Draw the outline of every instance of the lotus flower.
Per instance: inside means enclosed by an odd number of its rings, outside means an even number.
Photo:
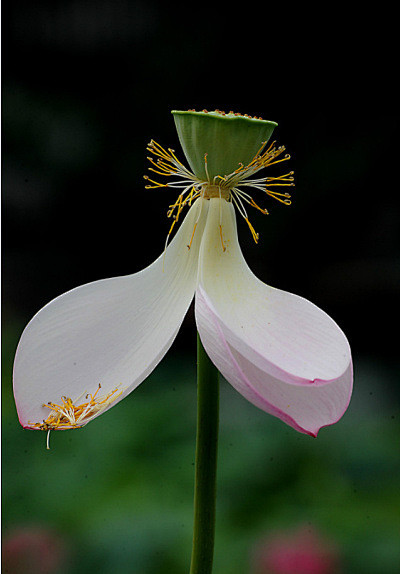
[[[104,279],[80,286],[57,297],[36,314],[24,330],[16,354],[14,370],[14,392],[20,423],[26,428],[46,430],[77,428],[85,425],[128,395],[152,372],[171,346],[194,296],[197,328],[203,345],[215,365],[229,383],[250,402],[301,432],[316,436],[319,428],[338,422],[348,406],[352,389],[352,364],[349,344],[341,329],[326,313],[304,298],[266,285],[255,276],[246,263],[238,242],[235,208],[246,221],[256,243],[258,236],[248,218],[245,203],[267,214],[266,209],[259,207],[247,191],[250,187],[286,204],[290,203],[290,193],[275,191],[275,186],[293,186],[293,172],[273,177],[253,177],[260,170],[289,159],[282,148],[266,144],[276,124],[262,119],[222,112],[173,112],[180,140],[191,169],[186,168],[171,149],[165,149],[153,141],[149,143],[151,171],[162,176],[174,176],[176,181],[161,183],[146,176],[149,188],[178,188],[182,190],[168,213],[173,220],[168,239],[184,208],[190,208],[175,236],[157,260],[141,271],[132,275]]]

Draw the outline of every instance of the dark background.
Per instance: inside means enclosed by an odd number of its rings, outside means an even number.
[[[165,214],[176,196],[174,191],[144,189],[143,176],[147,171],[146,144],[152,138],[177,152],[182,159],[170,109],[230,109],[278,122],[273,138],[290,152],[296,180],[291,207],[255,197],[271,214],[251,213],[251,220],[261,239],[256,247],[244,222],[239,220],[240,241],[251,268],[265,283],[303,295],[327,311],[341,326],[351,342],[355,363],[355,394],[347,415],[350,434],[362,423],[346,468],[356,469],[349,482],[351,490],[364,493],[364,500],[355,494],[342,514],[337,510],[336,520],[319,513],[319,522],[340,538],[340,525],[348,524],[342,543],[350,558],[351,572],[376,572],[378,562],[369,557],[371,570],[362,558],[373,543],[373,531],[356,527],[358,548],[351,547],[350,524],[357,524],[353,503],[360,509],[388,484],[381,477],[383,451],[386,455],[385,477],[395,477],[400,463],[392,457],[398,435],[399,390],[398,379],[399,194],[398,174],[400,117],[396,84],[398,53],[394,16],[385,5],[354,9],[355,4],[248,5],[188,4],[120,0],[43,0],[3,2],[3,86],[2,90],[3,184],[3,304],[5,432],[14,450],[6,462],[10,478],[23,464],[18,453],[30,451],[33,439],[38,472],[45,468],[40,435],[20,431],[11,396],[11,364],[18,338],[26,322],[48,301],[74,286],[101,278],[132,273],[151,263],[162,251],[170,223]],[[192,310],[175,344],[168,367],[179,382],[179,365],[194,359],[195,336]],[[29,485],[22,482],[6,494],[9,527],[20,525],[29,496]],[[262,424],[271,424],[287,447],[287,464],[300,446],[281,423],[274,421],[260,424],[244,443],[267,434]],[[152,438],[151,404],[164,404],[161,393],[150,399],[140,388],[130,408],[144,400],[142,419]],[[254,494],[250,506],[262,512],[259,502],[264,483],[260,474],[257,485],[242,484],[241,489]],[[394,533],[387,514],[390,494],[372,515]],[[73,537],[72,518],[59,522],[48,511],[46,520]],[[327,441],[328,449],[337,447],[337,461],[348,443],[345,425],[338,443]],[[116,421],[109,447],[111,456],[120,440],[120,426]],[[375,446],[362,463],[356,458],[373,436]],[[69,460],[71,445],[57,435],[61,451]],[[290,468],[295,484],[307,463]],[[161,382],[154,381],[155,394],[169,378],[159,370]],[[164,572],[157,561],[141,572]],[[319,455],[307,468],[321,468],[322,446]],[[81,520],[78,549],[88,526]],[[170,439],[171,459],[162,463],[168,469],[176,451]],[[281,504],[280,517],[293,518]],[[339,481],[348,475],[340,465]],[[106,536],[94,547],[92,560]],[[236,474],[226,484],[239,484]],[[392,573],[392,560],[382,572]],[[233,545],[230,531],[226,551]],[[362,426],[370,416],[372,427]],[[131,460],[140,461],[140,449]],[[32,513],[40,514],[46,503]],[[195,439],[189,424],[188,437]],[[174,571],[181,571],[171,558]],[[297,506],[295,516],[304,516]],[[190,500],[192,485],[186,487]]]

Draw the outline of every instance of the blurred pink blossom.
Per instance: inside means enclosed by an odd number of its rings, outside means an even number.
[[[65,562],[66,552],[65,545],[60,537],[50,529],[39,526],[25,526],[17,529],[12,532],[3,539],[2,558],[2,571],[5,574],[58,574]]]
[[[253,574],[339,574],[339,554],[335,545],[325,539],[313,528],[303,526],[295,530],[278,532],[261,541],[256,547],[253,557]]]

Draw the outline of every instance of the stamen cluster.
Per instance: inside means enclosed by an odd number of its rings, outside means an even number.
[[[85,394],[86,401],[81,404],[74,404],[71,398],[65,396],[61,397],[61,404],[59,405],[52,402],[43,405],[43,407],[50,409],[50,415],[41,423],[35,423],[33,426],[42,430],[62,430],[78,428],[88,421],[86,420],[95,414],[103,410],[113,402],[122,394],[122,390],[115,389],[102,397],[97,396],[101,386],[99,383],[98,388],[94,394]],[[81,399],[77,399],[77,402]]]
[[[152,139],[146,148],[157,157],[147,157],[151,164],[149,170],[159,175],[170,177],[175,175],[179,180],[166,183],[160,183],[150,178],[145,174],[144,178],[150,183],[144,187],[150,189],[169,187],[177,188],[182,190],[175,203],[169,206],[167,217],[173,217],[173,222],[169,231],[169,237],[184,207],[191,205],[193,201],[199,197],[207,199],[214,197],[224,198],[228,201],[232,201],[248,225],[254,240],[257,244],[259,237],[249,220],[244,203],[248,204],[264,214],[268,214],[267,209],[261,208],[248,193],[241,188],[251,187],[262,191],[271,197],[286,205],[291,205],[291,196],[288,192],[281,193],[270,188],[277,186],[294,186],[293,171],[279,176],[264,177],[253,179],[252,176],[262,169],[289,160],[291,155],[287,154],[277,159],[285,150],[284,146],[275,147],[275,141],[265,150],[266,142],[264,142],[251,162],[247,165],[240,164],[236,170],[228,175],[219,175],[209,178],[207,164],[207,153],[204,157],[207,180],[200,179],[183,165],[177,158],[173,149],[166,150]]]

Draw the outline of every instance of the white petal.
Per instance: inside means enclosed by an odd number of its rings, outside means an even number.
[[[322,426],[336,422],[347,408],[352,388],[352,370],[350,349],[345,336],[333,320],[319,308],[301,297],[269,287],[256,278],[245,262],[238,243],[233,206],[224,200],[212,199],[200,253],[200,283],[196,300],[196,318],[200,335],[207,352],[228,381],[254,404],[284,420],[299,430],[313,434]],[[220,224],[222,229],[222,237],[226,250],[222,249]]]
[[[69,397],[74,401],[84,393],[94,393],[101,383],[101,396],[117,388],[125,390],[113,405],[138,386],[156,366],[173,342],[193,297],[197,279],[198,254],[209,203],[201,198],[191,208],[176,235],[164,254],[151,265],[136,274],[101,280],[78,287],[56,298],[37,313],[23,332],[17,351],[14,366],[14,392],[20,421],[23,426],[30,426],[45,419],[50,412],[41,405],[50,401],[59,404],[61,395]],[[197,221],[197,225],[190,248],[188,247]]]

